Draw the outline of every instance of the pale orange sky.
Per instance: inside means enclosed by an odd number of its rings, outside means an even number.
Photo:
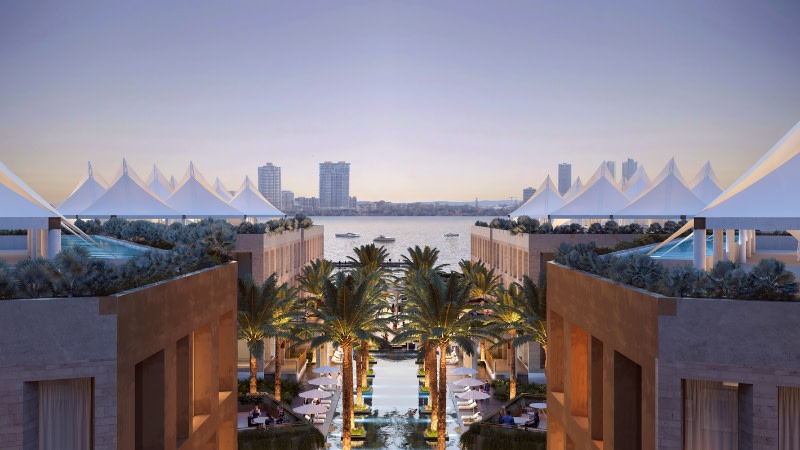
[[[791,0],[765,3],[608,1],[548,2],[479,2],[375,1],[258,2],[242,4],[211,2],[31,2],[14,0],[0,3],[0,161],[48,200],[58,205],[85,175],[87,160],[106,178],[113,178],[123,158],[144,178],[154,164],[179,180],[192,160],[210,181],[219,176],[229,189],[236,189],[246,174],[255,179],[257,167],[269,161],[282,168],[283,188],[301,196],[318,196],[318,163],[343,160],[351,163],[351,194],[362,200],[415,201],[521,198],[523,187],[538,186],[548,173],[556,178],[558,162],[572,162],[574,175],[586,180],[603,160],[622,161],[629,156],[643,163],[652,178],[673,155],[687,180],[709,159],[725,185],[734,180],[800,119],[800,28],[800,6]]]

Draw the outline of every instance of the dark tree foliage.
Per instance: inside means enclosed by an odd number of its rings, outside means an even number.
[[[677,223],[671,220],[667,220],[663,224],[655,223],[645,228],[636,223],[625,225],[619,225],[615,220],[609,220],[602,224],[595,222],[586,227],[573,223],[560,225],[555,227],[549,222],[541,223],[537,220],[524,215],[513,219],[500,217],[493,219],[488,223],[480,220],[474,222],[476,226],[507,230],[513,235],[521,233],[534,234],[637,234],[670,235],[677,231],[685,224],[687,220],[682,220]]]

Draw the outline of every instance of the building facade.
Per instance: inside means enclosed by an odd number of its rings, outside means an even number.
[[[320,163],[319,172],[319,204],[320,208],[350,208],[350,203],[349,182],[350,164],[346,162],[341,161],[336,163],[330,162],[326,162]]]
[[[0,371],[0,449],[68,448],[121,449],[157,448],[183,450],[200,448],[229,449],[237,446],[236,310],[236,263],[230,263],[107,297],[86,297],[0,300],[0,327],[4,335]]]
[[[294,192],[285,190],[281,192],[281,209],[284,211],[295,211],[295,201]]]
[[[571,164],[567,163],[560,163],[558,166],[558,188],[559,194],[563,196],[570,188],[572,183],[571,170]]]
[[[536,193],[536,189],[532,187],[523,188],[522,201],[523,204],[529,199]]]
[[[270,163],[266,163],[265,165],[258,168],[258,190],[272,205],[279,209],[283,208],[282,204],[281,187],[281,168]]]
[[[800,431],[800,354],[796,349],[800,336],[797,320],[800,303],[665,297],[552,263],[548,265],[548,336],[547,395],[548,449],[604,449],[713,450],[717,449],[778,450],[795,448]]]
[[[626,183],[636,171],[638,167],[638,162],[632,159],[633,158],[628,158],[626,161],[622,162],[622,167],[621,169],[622,173],[622,177],[621,181],[623,185]]]

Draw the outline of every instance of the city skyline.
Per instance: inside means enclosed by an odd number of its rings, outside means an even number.
[[[800,42],[800,5],[789,1],[755,4],[676,2],[654,5],[631,1],[564,4],[505,3],[503,9],[489,3],[359,2],[274,2],[233,6],[204,2],[181,5],[146,2],[114,4],[9,1],[0,5],[0,137],[0,160],[52,204],[63,202],[85,174],[87,160],[106,178],[112,180],[124,156],[143,179],[155,162],[165,175],[180,180],[191,160],[211,181],[218,176],[226,186],[237,187],[266,160],[282,168],[283,188],[305,198],[318,195],[318,163],[325,161],[351,162],[350,193],[360,199],[398,202],[516,198],[525,186],[538,186],[547,174],[556,180],[558,162],[571,162],[573,177],[588,178],[603,160],[624,161],[630,156],[655,174],[674,156],[686,179],[692,177],[709,159],[726,187],[800,120],[800,60],[794,56]]]

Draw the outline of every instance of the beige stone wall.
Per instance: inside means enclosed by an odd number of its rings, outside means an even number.
[[[277,273],[280,283],[287,282],[291,287],[296,285],[295,279],[301,272],[303,267],[311,261],[324,257],[324,227],[315,225],[309,228],[276,233],[237,235],[237,244],[235,252],[240,262],[249,261],[249,272],[247,267],[240,268],[243,273],[250,273],[257,283],[263,283],[272,273]]]
[[[686,379],[738,383],[739,449],[775,450],[778,424],[778,386],[800,387],[800,355],[797,351],[800,333],[797,323],[800,303],[701,299],[669,298],[614,283],[608,280],[551,263],[548,268],[548,404],[549,448],[560,450],[572,444],[576,448],[633,448],[675,450],[683,448],[683,384]]]
[[[101,299],[101,311],[116,315],[118,320],[118,373],[117,396],[119,404],[118,433],[119,449],[134,449],[138,440],[143,448],[185,449],[202,448],[227,449],[236,447],[236,272],[236,263],[230,263],[152,286]]]

